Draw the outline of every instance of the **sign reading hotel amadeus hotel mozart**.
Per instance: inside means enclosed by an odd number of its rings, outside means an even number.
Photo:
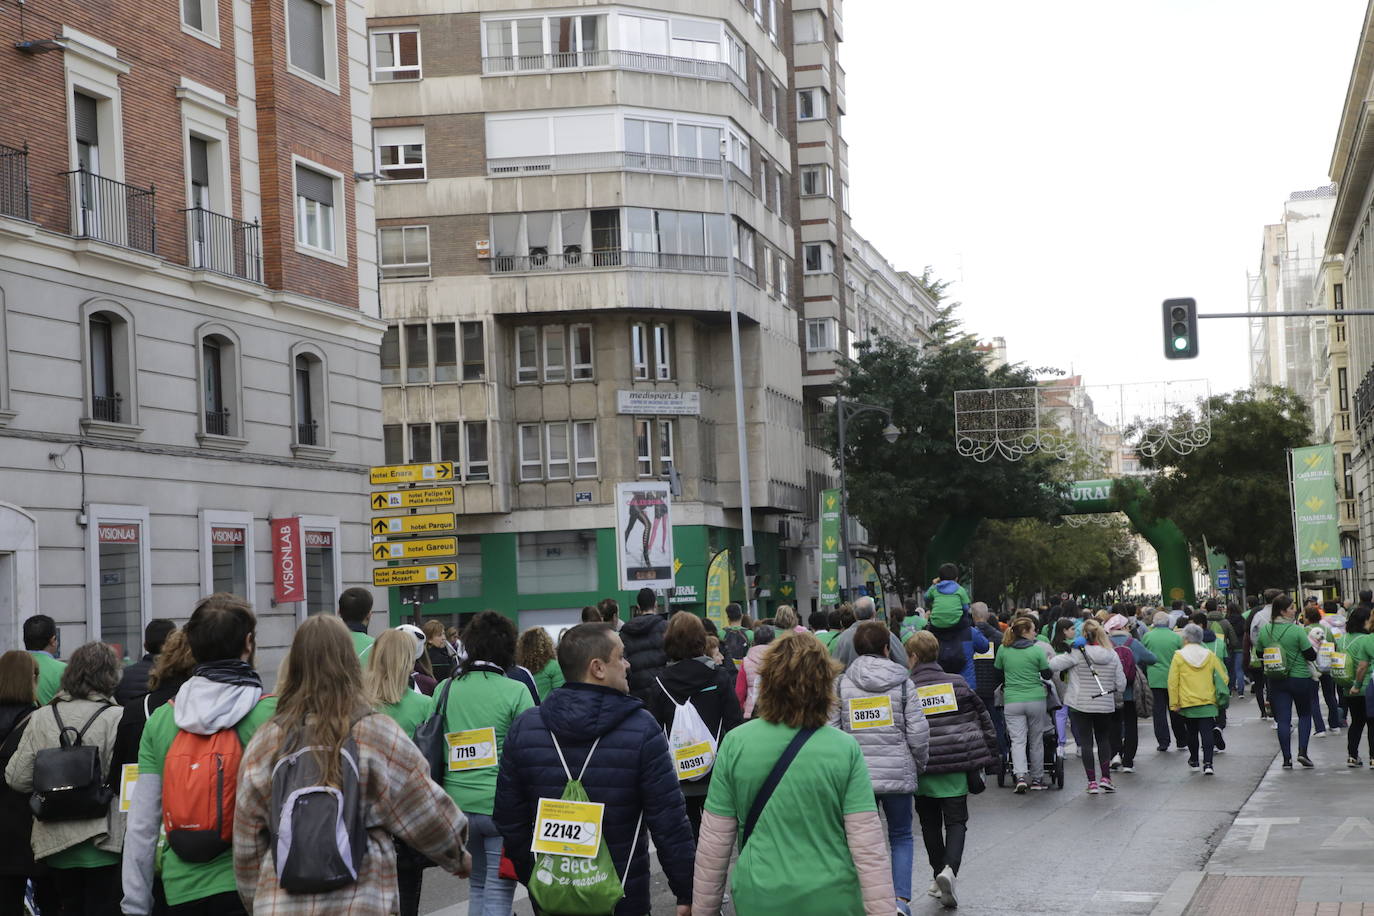
[[[693,416],[700,415],[700,391],[691,391],[617,390],[617,409],[619,414],[626,415],[666,416],[671,415]]]

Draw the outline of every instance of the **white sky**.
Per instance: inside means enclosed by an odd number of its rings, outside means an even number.
[[[1246,270],[1257,270],[1263,225],[1279,221],[1288,192],[1328,184],[1327,170],[1365,8],[1364,0],[1048,0],[847,0],[840,60],[847,72],[848,138],[853,226],[899,268],[918,274],[926,263],[950,281],[967,329],[981,337],[1005,336],[1012,361],[1081,372],[1087,384],[1207,377],[1215,394],[1248,385],[1247,321],[1240,319],[1201,321],[1199,359],[1171,362],[1163,359],[1161,300],[1192,295],[1203,312],[1246,310]]]

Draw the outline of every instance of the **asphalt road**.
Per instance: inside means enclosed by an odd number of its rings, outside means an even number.
[[[1239,700],[1227,731],[1228,751],[1216,756],[1217,776],[1204,777],[1186,767],[1186,753],[1157,753],[1149,721],[1140,723],[1141,746],[1135,774],[1118,774],[1116,794],[1089,796],[1079,758],[1070,756],[1065,789],[1017,796],[989,781],[987,792],[972,799],[966,855],[958,886],[961,911],[982,914],[1148,914],[1180,873],[1201,871],[1278,753],[1273,730],[1256,716],[1253,699]],[[426,874],[421,913],[430,916],[467,916],[467,883],[431,869]],[[913,914],[944,913],[937,902],[923,895],[930,875],[917,832]],[[1344,737],[1312,741],[1312,754],[1319,767],[1344,766]],[[674,902],[654,858],[653,914],[672,914]],[[521,889],[515,911],[520,916],[533,914]]]

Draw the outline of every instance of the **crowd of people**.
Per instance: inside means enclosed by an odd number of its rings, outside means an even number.
[[[0,913],[61,914],[418,914],[425,870],[437,867],[469,881],[468,913],[510,916],[518,886],[525,885],[536,913],[650,913],[650,850],[654,850],[680,914],[717,913],[728,898],[743,913],[910,914],[918,827],[930,871],[926,894],[956,908],[971,796],[983,792],[989,775],[1008,776],[1017,795],[1048,788],[1048,770],[1078,753],[1090,795],[1118,792],[1117,775],[1135,772],[1140,721],[1151,720],[1158,751],[1186,750],[1189,768],[1214,776],[1230,702],[1249,690],[1276,731],[1284,767],[1310,768],[1309,739],[1346,730],[1349,767],[1362,767],[1362,739],[1374,768],[1374,647],[1370,593],[1351,611],[1266,591],[1245,612],[1209,599],[1199,610],[1117,604],[1094,610],[1060,597],[1040,608],[996,613],[969,598],[948,566],[924,596],[882,614],[869,596],[802,619],[787,605],[757,623],[731,603],[723,627],[690,613],[665,614],[645,588],[624,620],[615,598],[584,609],[583,622],[554,635],[491,610],[474,615],[460,633],[431,619],[372,634],[372,594],[349,588],[339,597],[338,614],[312,617],[299,626],[269,694],[256,667],[256,615],[242,598],[215,593],[196,604],[183,627],[159,618],[145,628],[145,655],[126,667],[112,646],[87,642],[63,660],[53,619],[36,615],[23,622],[24,650],[0,654]]]

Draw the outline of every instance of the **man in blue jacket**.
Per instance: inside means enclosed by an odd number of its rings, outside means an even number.
[[[651,911],[648,843],[637,825],[647,826],[677,905],[677,916],[690,916],[695,847],[683,797],[664,733],[639,700],[629,696],[628,669],[621,638],[606,624],[586,623],[566,631],[558,644],[558,660],[567,684],[515,719],[507,733],[500,765],[493,817],[520,881],[528,886],[533,868],[532,842],[539,798],[560,798],[568,779],[559,751],[574,777],[579,773],[590,801],[604,804],[603,834],[626,894],[614,910],[615,916],[641,916]],[[635,856],[627,865],[633,843]]]

